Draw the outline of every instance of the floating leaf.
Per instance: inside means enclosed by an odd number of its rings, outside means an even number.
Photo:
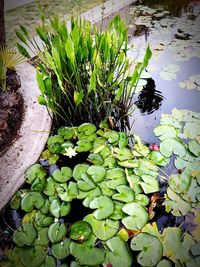
[[[191,258],[190,259],[189,251],[194,242],[189,234],[185,234],[183,240],[182,237],[182,233],[180,228],[173,227],[169,227],[165,229],[164,228],[163,235],[163,243],[162,241],[164,253],[163,254],[175,263],[179,261],[183,264],[188,262]]]
[[[106,251],[106,256],[105,260],[103,264],[104,267],[107,266],[109,266],[109,264],[115,267],[119,267],[123,266],[130,267],[132,264],[132,259],[131,254],[126,244],[123,240],[118,237],[114,237],[108,240],[107,239],[106,245],[109,249],[109,251]]]
[[[33,192],[30,192],[26,193],[24,197],[22,198],[21,205],[22,210],[26,211],[27,212],[31,212],[34,208],[39,209],[40,209],[44,206],[45,202],[45,200],[41,193],[32,191]]]
[[[165,259],[163,260],[162,260],[155,266],[158,267],[172,267],[172,266],[171,262]]]
[[[125,148],[115,148],[114,151],[114,155],[112,155],[120,161],[123,161],[133,159],[133,155],[130,150],[131,149]]]
[[[177,155],[182,158],[186,155],[186,150],[185,146],[183,142],[177,138],[168,138],[161,142],[160,147],[160,152],[166,157],[170,157],[173,153]]]
[[[93,147],[91,141],[90,141],[86,139],[82,139],[78,141],[77,144],[76,151],[79,152],[85,152],[90,151]]]
[[[142,266],[154,266],[161,260],[163,252],[162,244],[158,238],[149,234],[145,233],[140,233],[131,239],[131,249],[135,251],[142,251],[138,254],[137,258],[137,262]]]
[[[186,215],[191,209],[191,204],[185,201],[177,194],[172,190],[169,188],[168,187],[167,192],[165,199],[166,198],[163,204],[165,207],[167,212],[171,212],[173,215],[178,216]]]
[[[140,181],[139,184],[142,188],[145,193],[146,194],[153,193],[159,191],[159,185],[158,180],[153,177],[149,175],[142,175],[142,180],[144,181]]]
[[[56,267],[56,262],[55,258],[51,256],[47,256],[44,263],[41,265],[39,266],[42,267]]]
[[[74,240],[79,241],[81,242],[86,240],[91,236],[92,232],[92,228],[88,222],[84,221],[79,221],[75,222],[71,227],[70,232],[70,238]]]
[[[82,244],[78,244],[74,242],[71,242],[70,247],[70,252],[77,260],[81,265],[92,266],[97,266],[103,263],[105,256],[104,251],[98,248],[92,247],[88,247]]]
[[[65,202],[61,203],[62,202],[58,199],[54,199],[51,201],[50,208],[50,212],[54,217],[58,218],[64,216],[65,216],[70,213],[71,207],[70,203]]]
[[[141,205],[137,203],[127,203],[129,204],[125,204],[123,208],[122,207],[123,212],[129,215],[129,216],[122,219],[122,222],[126,228],[131,230],[142,229],[147,222],[148,220],[148,214],[144,207]]]
[[[80,132],[84,132],[84,134],[88,136],[96,132],[96,126],[94,124],[88,123],[84,123],[82,124],[78,127],[78,131]]]
[[[167,138],[170,138],[177,137],[177,131],[173,126],[169,125],[161,125],[157,127],[154,130],[155,135],[158,136],[161,141],[162,141]]]
[[[44,168],[39,164],[35,164],[33,165],[27,170],[26,175],[27,183],[31,183],[37,178],[42,179],[46,176],[46,172]]]
[[[199,157],[200,155],[200,145],[197,141],[193,140],[191,140],[188,144],[188,148],[190,151],[191,152],[196,156]]]
[[[65,184],[61,184],[56,188],[58,195],[62,201],[70,202],[77,197],[78,193],[77,184],[74,182],[70,181],[68,185],[68,186]]]
[[[94,211],[94,216],[97,220],[101,220],[106,218],[110,216],[113,212],[114,210],[114,206],[113,202],[109,197],[105,196],[99,196],[101,197],[96,197],[90,202],[89,207],[92,209],[96,209],[98,210]]]
[[[61,170],[57,169],[54,171],[52,175],[55,181],[62,183],[68,181],[72,176],[72,170],[68,167],[62,167]]]
[[[66,258],[67,258],[70,253],[69,246],[70,248],[70,239],[65,239],[65,240],[59,243],[53,244],[51,249],[52,251],[53,256],[58,259],[62,260]]]
[[[34,241],[37,235],[36,229],[35,228],[33,224],[28,222],[24,224],[16,230],[15,231],[13,235],[13,240],[17,245],[21,247],[27,245],[31,245]]]
[[[111,143],[117,142],[119,139],[119,133],[115,131],[109,131],[105,133],[104,136],[107,140],[108,138],[108,142]]]
[[[112,196],[113,199],[124,202],[129,203],[127,202],[132,202],[134,199],[134,195],[133,190],[129,187],[125,185],[119,185],[121,186],[117,186],[116,189],[119,193],[116,194]]]
[[[48,227],[43,227],[45,228],[42,228],[38,230],[38,234],[37,238],[34,243],[34,245],[37,245],[44,246],[48,245],[49,241],[48,236]]]
[[[168,164],[170,160],[169,158],[165,158],[159,151],[151,151],[150,156],[151,161],[155,164],[160,166],[164,166]]]
[[[95,183],[101,182],[105,177],[106,175],[106,169],[104,167],[100,166],[90,166],[87,170],[87,172],[92,178]]]
[[[61,241],[63,239],[67,232],[67,230],[64,224],[65,223],[54,222],[56,223],[51,224],[49,227],[48,232],[48,236],[51,242],[53,243],[57,243]]]
[[[77,164],[74,168],[73,173],[73,177],[76,181],[80,180],[83,173],[87,173],[87,168],[88,170],[89,166],[88,164]]]
[[[47,255],[47,248],[43,246],[36,246],[34,247],[23,247],[23,249],[21,249],[20,257],[23,264],[27,267],[34,267],[39,266],[44,262]]]

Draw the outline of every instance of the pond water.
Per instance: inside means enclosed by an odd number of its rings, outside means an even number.
[[[142,140],[148,143],[158,142],[158,139],[153,135],[153,130],[159,123],[161,113],[170,114],[173,108],[184,109],[189,109],[198,112],[200,111],[200,89],[199,85],[200,67],[200,30],[199,26],[200,18],[200,5],[199,1],[161,1],[146,1],[142,5],[132,6],[122,12],[126,23],[128,23],[130,31],[134,29],[137,36],[134,36],[129,40],[141,58],[142,55],[141,51],[145,51],[145,46],[150,45],[153,54],[148,70],[152,78],[148,80],[148,83],[143,92],[140,92],[136,100],[137,107],[131,119],[133,125],[132,132],[140,134]],[[189,88],[181,88],[186,86]]]

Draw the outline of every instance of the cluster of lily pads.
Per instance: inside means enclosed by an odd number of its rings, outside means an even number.
[[[196,75],[194,75],[190,76],[188,80],[185,80],[181,82],[179,82],[179,86],[182,88],[185,88],[189,90],[195,89],[199,91],[200,91],[200,74]]]
[[[169,179],[169,187],[168,187],[164,203],[167,212],[172,212],[173,215],[178,216],[185,215],[193,208],[199,208],[200,204],[200,163],[199,165],[200,157],[200,113],[186,110],[181,110],[173,109],[171,115],[162,114],[160,125],[154,129],[154,133],[158,136],[161,142],[160,145],[160,151],[164,156],[168,158],[175,154],[174,164],[179,173],[171,175]]]
[[[162,117],[160,127],[170,127],[164,131],[158,127],[155,131],[162,139],[160,151],[156,149],[152,150],[141,142],[139,136],[134,135],[132,146],[127,133],[111,130],[106,123],[101,123],[99,130],[92,123],[85,123],[77,127],[64,127],[58,130],[58,134],[50,137],[48,141],[48,147],[43,153],[41,157],[43,164],[33,164],[26,174],[26,182],[28,186],[18,191],[11,202],[11,207],[25,212],[21,226],[13,233],[14,248],[5,253],[6,258],[2,266],[54,267],[58,265],[63,267],[94,266],[111,266],[116,267],[121,266],[130,267],[133,262],[133,252],[140,251],[137,257],[137,261],[140,266],[172,266],[170,262],[185,264],[189,266],[197,266],[195,257],[199,256],[198,248],[199,244],[188,234],[181,238],[181,229],[175,227],[166,229],[160,234],[155,223],[148,223],[153,217],[149,210],[150,198],[152,194],[159,191],[159,183],[157,178],[159,174],[159,168],[169,163],[172,152],[181,156],[181,160],[187,160],[182,150],[187,150],[178,138],[174,136],[169,137],[164,133],[173,132],[172,128],[180,124],[177,118],[180,113],[173,111],[174,117]],[[76,209],[77,216],[84,207],[88,211],[81,219],[73,223],[69,221],[74,201],[78,201],[79,205]],[[181,148],[168,150],[162,145],[165,140],[180,144]],[[180,134],[178,126],[175,131]],[[78,163],[74,164],[79,156]],[[177,238],[173,244],[175,235]],[[194,122],[198,118],[194,117]]]

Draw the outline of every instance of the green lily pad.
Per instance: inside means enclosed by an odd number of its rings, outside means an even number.
[[[88,157],[88,161],[95,165],[102,165],[104,161],[101,155],[99,154],[90,154]]]
[[[46,194],[48,196],[54,196],[56,192],[56,188],[57,184],[53,178],[51,177],[50,177],[46,180],[46,184],[44,190],[43,189],[44,194]]]
[[[75,222],[71,227],[70,232],[70,238],[74,240],[82,242],[86,240],[91,236],[92,232],[92,228],[90,224],[88,222],[84,221],[79,221]]]
[[[178,216],[183,216],[187,214],[191,209],[191,204],[185,201],[177,194],[172,190],[169,187],[167,190],[167,193],[165,197],[165,201],[164,201],[163,205],[165,205],[165,208],[167,212],[171,212],[173,215]]]
[[[58,182],[63,183],[69,180],[72,176],[72,170],[68,167],[62,167],[61,170],[57,169],[54,171],[52,175],[54,180]]]
[[[96,188],[96,186],[92,179],[86,174],[82,174],[82,180],[78,180],[77,185],[80,190],[85,191],[89,191],[95,188]]]
[[[76,151],[79,152],[85,152],[90,151],[93,147],[92,143],[90,143],[92,142],[86,139],[82,139],[78,141],[77,144]]]
[[[57,218],[65,216],[71,211],[71,207],[70,203],[66,202],[62,202],[58,199],[54,199],[51,201],[50,208],[50,212],[53,216]]]
[[[112,179],[110,180],[115,179],[126,178],[124,169],[120,168],[116,167],[118,168],[114,168],[107,171],[106,178],[108,179]]]
[[[63,239],[67,232],[66,225],[65,227],[64,223],[54,222],[56,223],[51,224],[49,227],[48,232],[48,236],[51,242],[53,243],[57,243],[61,241]]]
[[[164,71],[160,71],[160,73],[159,73],[161,78],[168,81],[175,80],[177,77],[176,73],[172,72]]]
[[[27,178],[26,182],[28,183],[32,183],[36,178],[42,179],[46,176],[46,172],[44,168],[39,164],[35,164],[33,165],[27,170],[26,175],[26,180]]]
[[[87,168],[88,170],[89,166],[88,164],[78,164],[74,167],[73,172],[73,178],[77,181],[81,179],[82,174],[87,173]]]
[[[115,148],[114,151],[113,157],[114,157],[120,161],[124,161],[133,159],[133,155],[130,150],[131,149],[125,148]]]
[[[191,152],[196,156],[199,157],[200,155],[200,144],[195,140],[191,140],[188,144],[188,148],[190,151]]]
[[[122,210],[122,209],[124,205],[123,203],[116,201],[114,201],[114,211],[110,217],[109,218],[114,220],[118,220],[123,218],[125,214],[124,213]]]
[[[111,149],[107,146],[105,146],[100,152],[100,154],[102,157],[104,159],[111,155]]]
[[[111,131],[111,130],[107,132],[104,134],[104,137],[109,140],[107,141],[110,143],[114,143],[118,141],[119,139],[119,133],[115,131]]]
[[[101,220],[107,218],[112,214],[114,210],[114,206],[113,202],[109,197],[105,196],[101,196],[99,197],[95,197],[90,203],[89,207],[92,209],[96,209],[98,210],[94,211],[94,216],[97,220]]]
[[[132,257],[129,249],[126,243],[121,238],[117,237],[114,237],[106,241],[106,246],[107,246],[109,250],[107,251],[106,252],[106,256],[105,260],[103,264],[104,267],[108,266],[110,264],[115,267],[120,267],[122,266],[131,267],[132,263]]]
[[[56,190],[58,194],[58,195],[62,201],[70,202],[77,197],[78,193],[77,184],[74,182],[70,181],[68,185],[68,186],[65,184],[60,184],[56,189]]]
[[[105,256],[105,254],[103,250],[95,247],[88,247],[83,244],[78,244],[74,242],[71,242],[70,247],[70,252],[77,260],[81,265],[92,266],[97,266],[103,263]]]
[[[98,187],[99,186],[101,190],[103,195],[111,197],[115,192],[116,191],[108,187],[107,182],[105,181],[101,181],[103,182],[98,183]]]
[[[91,201],[93,198],[93,197],[97,197],[101,195],[102,195],[101,191],[99,187],[95,187],[97,188],[92,189],[94,190],[86,191],[87,192],[79,190],[79,194],[77,196],[78,199],[83,199],[89,197]],[[88,206],[89,208],[89,205]]]
[[[115,168],[118,166],[116,159],[112,157],[108,157],[104,159],[103,167],[110,169]]]
[[[167,165],[170,161],[170,159],[169,158],[165,158],[159,151],[151,151],[150,156],[151,161],[155,164],[161,166],[163,166]]]
[[[158,136],[161,141],[162,141],[167,138],[170,138],[177,137],[177,131],[173,126],[169,125],[161,125],[157,127],[154,130],[155,135]]]
[[[191,122],[187,122],[184,127],[183,130],[184,133],[188,138],[193,139],[194,139],[198,136],[200,136],[200,125],[196,123]]]
[[[38,178],[37,178],[32,182],[31,189],[33,191],[37,191],[42,192],[46,184],[46,183],[45,179],[42,179],[42,180]]]
[[[33,247],[23,247],[20,252],[20,257],[23,264],[27,267],[34,267],[39,266],[45,261],[47,254],[47,248],[43,246],[37,246]]]
[[[162,260],[155,266],[158,267],[172,267],[172,266],[171,262],[165,259],[163,260]]]
[[[146,206],[149,204],[149,200],[148,196],[147,196],[144,194],[139,194],[135,196],[135,202],[140,204],[145,207]]]
[[[48,226],[53,223],[54,219],[54,218],[48,215],[43,214],[40,210],[39,213],[38,211],[35,215],[35,222],[38,227],[44,227]]]
[[[163,252],[162,244],[158,238],[149,234],[145,233],[141,233],[132,238],[131,243],[131,249],[135,251],[142,251],[138,254],[137,258],[137,262],[142,266],[147,266],[152,267],[154,266],[161,260]]]
[[[101,182],[105,177],[106,175],[106,169],[104,167],[100,166],[92,165],[94,166],[90,166],[87,170],[87,172],[92,178],[95,183]]]
[[[44,246],[48,245],[49,241],[48,236],[48,227],[43,227],[45,228],[42,228],[38,230],[38,234],[37,238],[34,243],[34,245],[37,245]]]
[[[55,258],[51,256],[47,256],[44,263],[41,265],[39,266],[42,267],[56,267],[56,262]]]
[[[52,245],[52,248],[51,248],[53,256],[57,259],[63,260],[64,259],[68,257],[70,253],[69,246],[70,248],[70,238],[69,240],[68,238],[63,241]]]
[[[125,185],[119,185],[121,186],[117,186],[116,189],[119,193],[116,194],[112,196],[113,199],[124,202],[129,203],[127,202],[132,202],[134,199],[134,194],[133,190],[129,187]]]
[[[142,188],[145,193],[146,194],[153,193],[159,191],[159,185],[158,180],[153,177],[149,175],[150,176],[146,175],[142,175],[142,180],[144,181],[140,181],[139,184]]]
[[[164,251],[164,255],[174,262],[180,261],[182,264],[186,263],[191,259],[190,256],[189,251],[193,244],[194,244],[194,240],[192,240],[192,238],[189,234],[185,234],[183,239],[182,234],[182,232],[180,228],[173,227],[169,227],[165,229],[164,228],[163,235],[163,243],[162,241]]]
[[[73,138],[73,137],[75,133],[75,129],[72,127],[63,127],[58,130],[58,135],[65,139],[65,140],[69,140],[69,139]]]
[[[127,178],[129,185],[133,190],[135,194],[136,195],[137,195],[143,192],[143,191],[140,185],[139,184],[140,180],[141,182],[141,177],[137,176],[138,175],[130,174],[132,175],[128,175]]]
[[[142,205],[132,202],[134,203],[131,203],[125,204],[123,208],[122,207],[123,212],[130,215],[122,219],[122,222],[127,229],[133,230],[142,229],[147,222],[148,220],[148,214],[144,207]]]
[[[35,228],[33,224],[28,222],[24,224],[16,230],[14,232],[13,236],[13,240],[17,245],[21,247],[27,245],[32,245],[37,235],[36,229]]]
[[[127,134],[123,132],[120,132],[119,135],[119,148],[122,148],[127,146],[129,142],[129,140]]]
[[[118,165],[123,167],[126,168],[134,168],[139,167],[139,163],[138,160],[126,160],[124,161],[118,161]]]
[[[96,126],[94,124],[88,123],[84,123],[82,124],[78,127],[78,131],[81,132],[82,132],[86,135],[88,136],[96,132]]]
[[[56,135],[49,137],[47,144],[48,142],[48,148],[51,153],[56,153],[56,154],[61,152],[61,144],[65,143],[64,142],[64,140],[61,136],[57,135]]]
[[[30,192],[26,193],[24,197],[22,198],[21,205],[22,210],[24,210],[26,212],[31,212],[34,208],[39,209],[40,209],[44,206],[45,202],[45,198],[43,197],[41,193],[32,191],[34,192]]]
[[[183,142],[177,138],[168,138],[161,142],[160,147],[160,151],[165,157],[169,157],[172,156],[173,153],[177,155],[182,158],[186,155],[186,150],[185,146]]]

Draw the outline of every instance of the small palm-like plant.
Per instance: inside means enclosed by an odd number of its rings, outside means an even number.
[[[18,65],[24,61],[24,57],[13,47],[8,47],[4,45],[1,45],[0,48],[0,90],[4,91],[8,89],[10,89],[6,87],[6,82],[7,70],[9,69],[13,69]]]

